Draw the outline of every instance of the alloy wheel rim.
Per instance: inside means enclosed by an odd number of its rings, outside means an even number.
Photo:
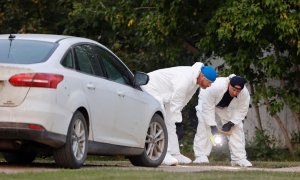
[[[163,128],[160,124],[156,122],[152,122],[150,125],[147,133],[146,142],[145,147],[146,145],[146,152],[148,157],[152,160],[156,160],[160,158],[163,152],[165,144],[165,137],[164,133]]]
[[[83,158],[86,146],[86,135],[84,126],[81,120],[79,119],[77,119],[74,124],[72,134],[72,148],[74,157],[78,160],[81,160]]]

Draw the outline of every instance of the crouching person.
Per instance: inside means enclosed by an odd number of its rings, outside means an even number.
[[[178,163],[182,163],[186,164],[192,162],[191,159],[181,154],[179,148],[178,137],[176,133],[176,122],[182,122],[182,116],[181,112],[184,107],[189,101],[198,88],[201,87],[204,89],[210,86],[212,82],[216,80],[216,71],[212,67],[206,66],[199,62],[198,62],[191,66],[181,66],[161,69],[148,73],[149,77],[149,81],[147,85],[143,86],[142,88],[158,100],[165,111],[165,121],[168,133],[168,148],[167,153],[162,163],[166,165],[175,165]]]
[[[193,147],[196,159],[192,163],[209,163],[208,156],[210,155],[212,148],[212,143],[209,138],[209,134],[215,135],[221,132],[227,135],[231,159],[231,165],[236,166],[249,167],[253,165],[247,160],[245,148],[245,136],[243,128],[243,121],[246,116],[249,107],[250,97],[248,90],[244,85],[247,81],[245,79],[239,76],[232,75],[229,77],[221,77],[217,78],[210,88],[208,88],[199,92],[198,105],[196,106],[198,121],[197,131],[195,135]],[[221,131],[217,128],[217,124],[215,118],[216,114],[220,118],[222,125]]]

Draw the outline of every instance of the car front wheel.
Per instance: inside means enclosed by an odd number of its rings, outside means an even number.
[[[81,112],[77,111],[78,112],[75,112],[72,118],[71,122],[69,126],[68,133],[66,139],[66,144],[62,147],[61,148],[54,151],[54,157],[56,164],[62,167],[67,168],[73,168],[71,169],[79,168],[82,166],[86,158],[87,154],[88,133],[85,118]]]
[[[159,166],[162,162],[165,156],[167,151],[168,139],[166,126],[162,117],[156,114],[152,117],[152,119],[149,125],[146,137],[145,142],[144,152],[141,155],[128,157],[130,161],[133,165],[138,166],[155,167]]]

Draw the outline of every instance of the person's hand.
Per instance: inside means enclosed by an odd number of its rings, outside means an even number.
[[[210,126],[212,135],[214,135],[218,134],[218,130],[217,126]]]
[[[230,121],[226,123],[222,126],[222,131],[227,132],[231,130],[231,129],[235,124]]]

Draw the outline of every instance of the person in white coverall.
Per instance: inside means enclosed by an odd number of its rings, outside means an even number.
[[[182,122],[182,116],[181,112],[183,108],[189,101],[193,95],[199,87],[199,86],[204,89],[210,86],[213,81],[215,81],[217,75],[215,70],[211,67],[202,65],[204,63],[197,62],[192,66],[181,66],[161,69],[148,73],[149,77],[149,83],[142,87],[142,88],[151,95],[158,100],[165,111],[165,121],[168,133],[168,148],[167,153],[162,163],[168,165],[175,165],[178,163],[191,163],[191,160],[180,153],[178,138],[176,132],[176,122]]]
[[[212,149],[212,143],[209,138],[209,135],[216,135],[222,131],[227,133],[228,143],[231,156],[231,166],[236,166],[249,167],[253,165],[247,160],[245,148],[245,137],[243,127],[243,121],[246,116],[249,107],[250,97],[248,90],[244,85],[247,81],[245,79],[239,76],[232,75],[228,77],[218,77],[211,87],[200,91],[198,99],[198,105],[196,106],[198,121],[197,131],[195,135],[193,147],[196,159],[192,163],[209,163],[208,157]],[[215,118],[216,114],[222,122],[222,127],[219,131]]]

